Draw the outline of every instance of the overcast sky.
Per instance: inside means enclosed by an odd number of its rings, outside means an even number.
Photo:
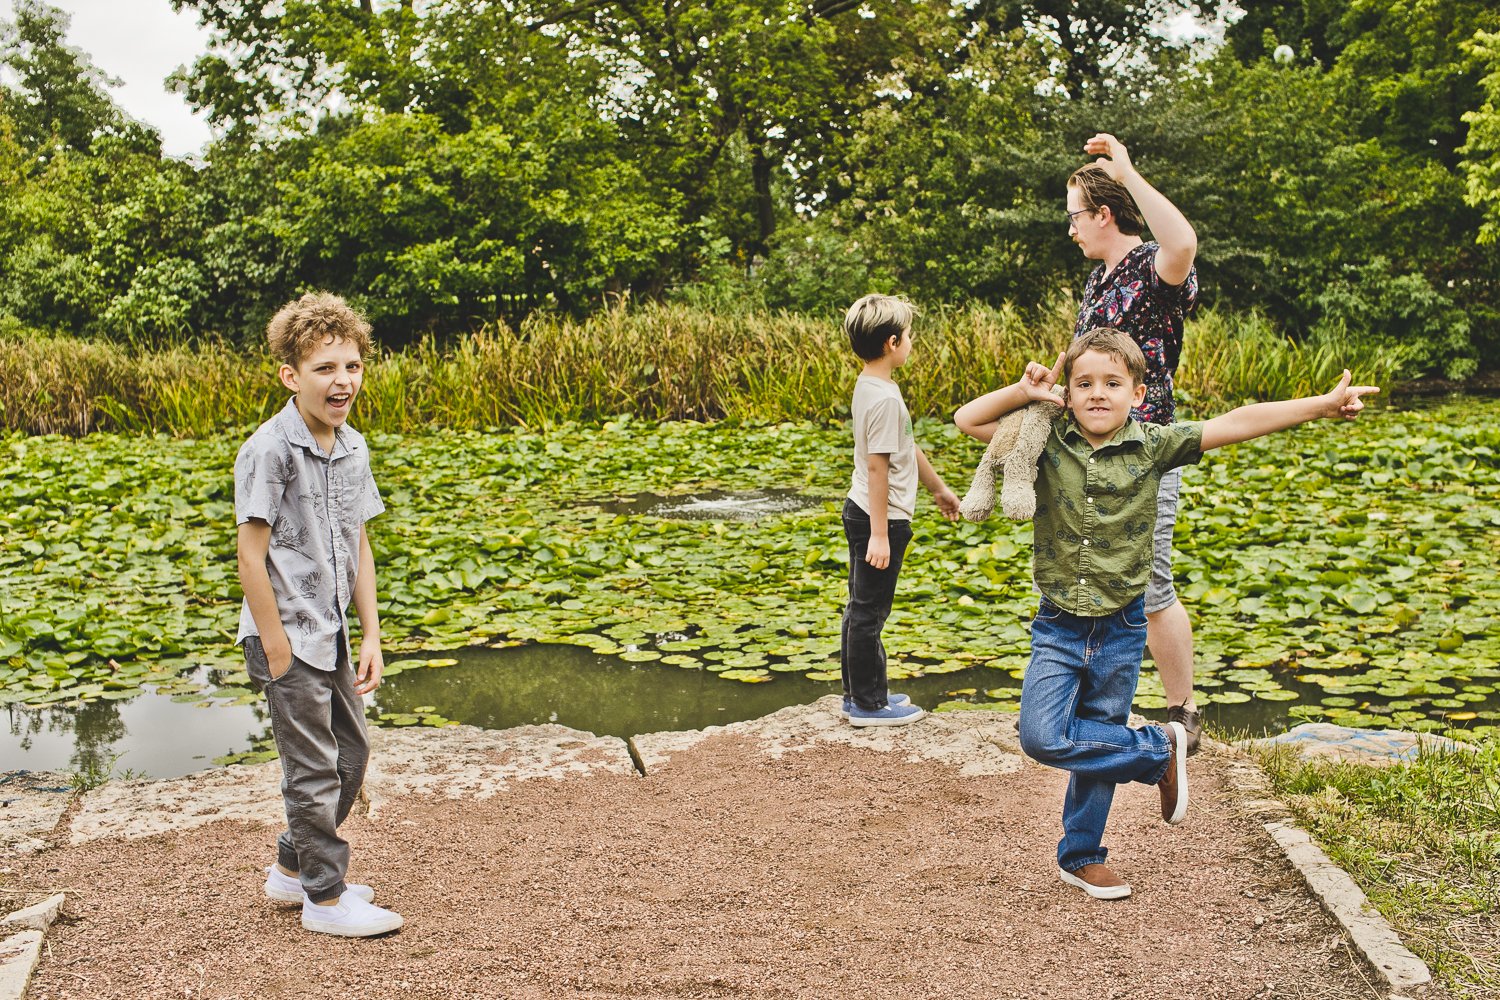
[[[66,40],[88,53],[94,64],[124,83],[111,92],[116,102],[134,117],[153,125],[161,134],[164,152],[178,157],[198,153],[211,136],[207,124],[192,112],[184,99],[167,91],[163,80],[180,65],[192,63],[206,48],[207,36],[191,14],[174,12],[168,0],[48,0],[73,16]],[[14,19],[14,0],[0,0],[0,10],[6,20]]]

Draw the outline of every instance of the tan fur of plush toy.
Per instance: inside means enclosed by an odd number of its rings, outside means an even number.
[[[969,521],[983,521],[992,514],[995,504],[995,482],[997,473],[1002,477],[1001,506],[1006,516],[1014,520],[1029,520],[1035,515],[1035,482],[1038,461],[1051,429],[1052,422],[1064,410],[1060,395],[1056,402],[1035,401],[1002,418],[960,506],[960,514]]]

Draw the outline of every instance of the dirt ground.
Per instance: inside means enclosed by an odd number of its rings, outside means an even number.
[[[1127,901],[1097,902],[1059,883],[1053,858],[1065,775],[1028,762],[1015,774],[963,778],[951,767],[843,745],[770,758],[743,736],[721,733],[644,777],[617,774],[523,781],[484,801],[403,798],[345,826],[354,847],[353,879],[375,885],[378,901],[407,917],[403,931],[374,941],[337,939],[301,931],[297,908],[264,899],[260,887],[276,830],[233,821],[141,840],[56,848],[13,862],[2,886],[11,891],[68,890],[63,919],[51,929],[29,996],[35,998],[606,998],[1135,998],[1364,998],[1381,996],[1352,960],[1343,937],[1226,785],[1227,760],[1211,750],[1191,760],[1192,808],[1184,827],[1160,823],[1155,789],[1128,785],[1117,796],[1108,840],[1112,862],[1136,889]]]

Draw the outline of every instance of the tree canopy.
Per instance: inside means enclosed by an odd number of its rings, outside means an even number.
[[[1079,285],[1087,270],[1056,214],[1085,137],[1099,130],[1119,134],[1148,178],[1184,209],[1200,234],[1199,274],[1207,303],[1262,312],[1291,336],[1333,332],[1403,343],[1414,366],[1461,376],[1500,352],[1500,175],[1496,174],[1500,12],[1480,0],[1278,0],[1236,12],[1218,0],[938,0],[499,0],[171,0],[212,30],[211,50],[172,80],[214,122],[219,138],[193,163],[161,157],[154,134],[118,111],[107,74],[66,43],[67,16],[39,0],[19,0],[14,22],[0,22],[0,58],[14,82],[0,90],[0,308],[31,324],[107,336],[251,335],[280,301],[310,286],[336,289],[367,309],[388,342],[551,310],[580,315],[619,295],[692,298],[718,306],[831,311],[873,287],[904,292],[925,303],[1005,302],[1040,311]]]

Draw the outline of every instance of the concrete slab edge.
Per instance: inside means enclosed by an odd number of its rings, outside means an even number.
[[[66,896],[59,892],[38,903],[14,912],[0,921],[0,932],[15,931],[0,941],[0,1000],[20,1000],[24,997],[32,975],[39,962],[46,929],[55,921]]]
[[[1370,970],[1383,981],[1391,1000],[1422,995],[1433,983],[1431,971],[1422,960],[1408,949],[1388,921],[1372,906],[1353,878],[1326,855],[1306,831],[1295,824],[1290,807],[1273,796],[1268,782],[1258,765],[1244,750],[1217,743],[1214,748],[1230,757],[1229,779],[1247,796],[1246,808],[1261,824],[1271,839],[1297,871],[1321,906],[1343,927],[1355,949]]]
[[[57,893],[31,906],[13,912],[0,921],[0,930],[16,931],[26,929],[45,931],[57,917],[66,898],[64,893]]]
[[[27,929],[0,940],[0,1000],[22,1000],[29,984],[32,973],[39,962],[44,935],[42,931]]]

